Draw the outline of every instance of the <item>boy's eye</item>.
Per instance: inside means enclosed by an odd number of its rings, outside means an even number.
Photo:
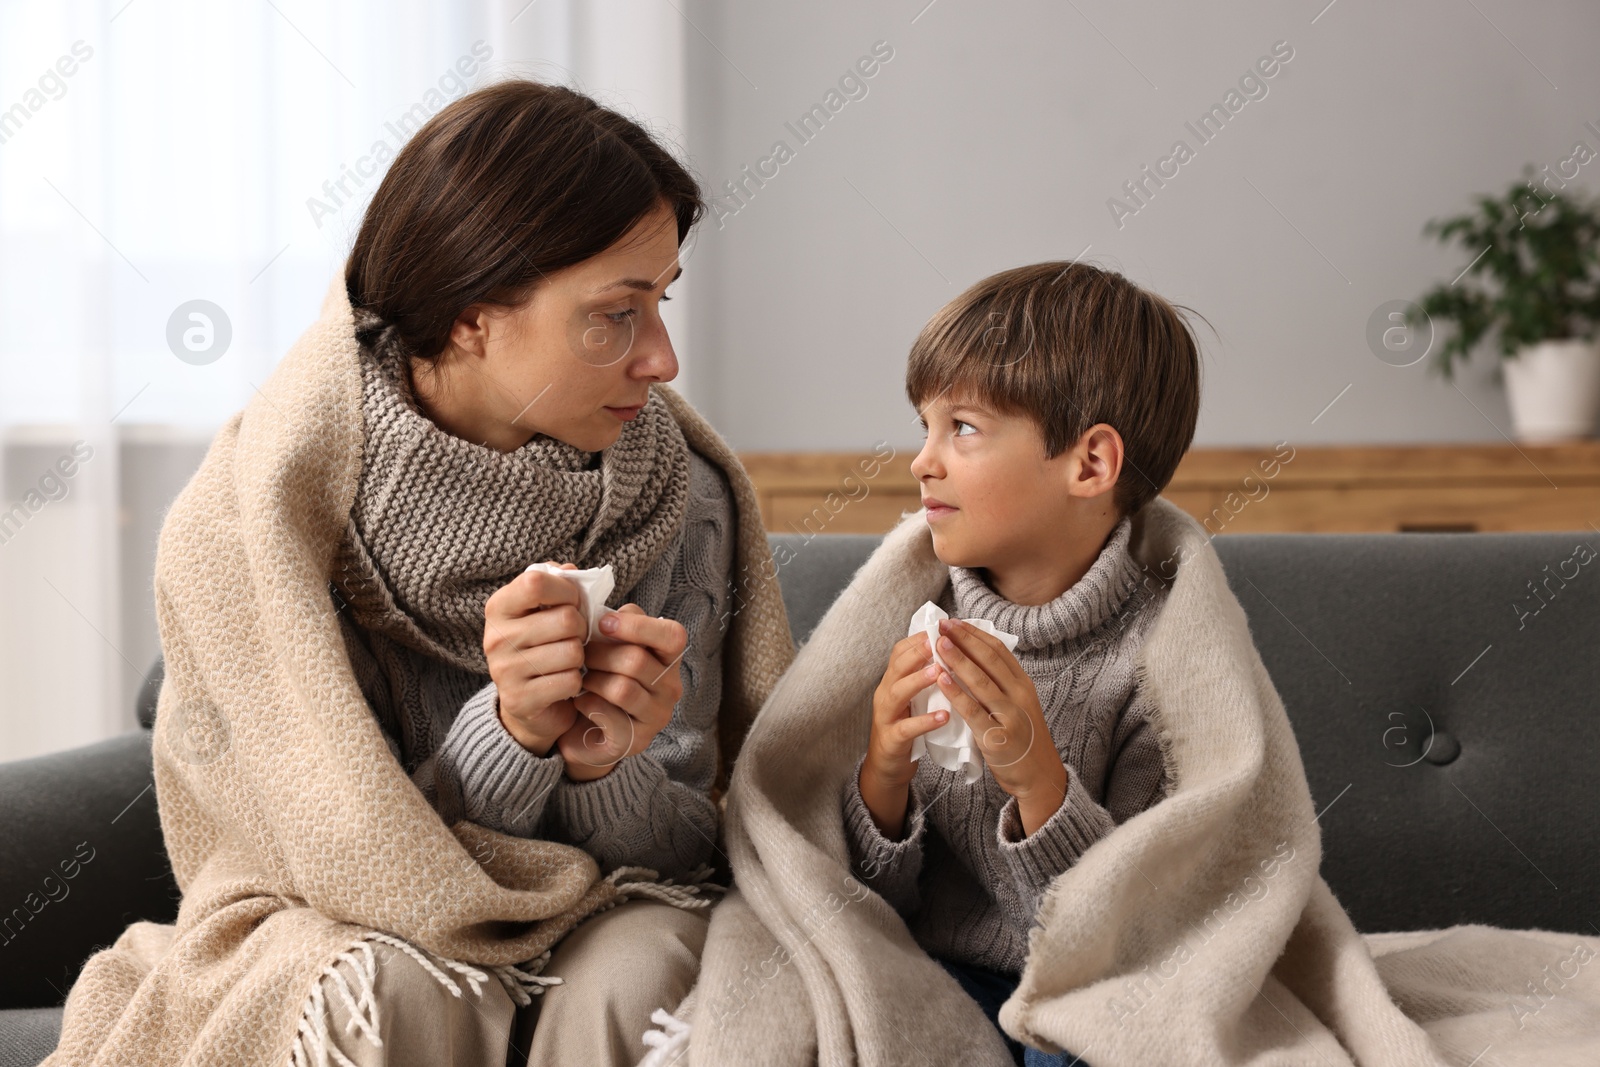
[[[957,436],[961,436],[960,429],[962,426],[973,430],[977,429],[972,424],[959,420],[955,420],[953,424],[957,429]]]

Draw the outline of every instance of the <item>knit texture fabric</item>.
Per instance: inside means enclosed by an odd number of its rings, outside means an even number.
[[[1015,655],[1036,689],[1054,745],[1068,770],[1068,791],[1058,810],[1031,835],[1023,836],[1018,806],[987,769],[974,784],[926,758],[918,761],[901,838],[891,841],[880,832],[859,792],[860,761],[844,789],[845,820],[855,874],[890,902],[907,920],[917,940],[931,955],[1019,975],[1027,956],[1027,933],[1049,884],[1096,841],[1161,798],[1168,783],[1149,695],[1138,686],[1134,664],[1165,591],[1159,584],[1143,587],[1140,567],[1128,551],[1132,520],[1124,517],[1111,532],[1090,569],[1070,588],[1047,603],[1027,607],[1008,601],[989,586],[980,571],[955,565],[937,602],[954,618],[984,618],[1019,638]]]
[[[362,384],[351,310],[340,279],[331,286],[320,318],[307,329],[245,408],[226,423],[164,519],[155,562],[155,603],[166,667],[153,734],[155,788],[167,852],[183,896],[176,924],[134,923],[111,947],[91,956],[67,997],[60,1044],[47,1064],[226,1064],[232,1067],[283,1067],[297,1043],[326,1036],[325,998],[351,994],[323,984],[340,956],[376,937],[411,946],[440,972],[523,981],[505,968],[535,960],[584,917],[632,896],[647,896],[690,908],[709,901],[633,868],[603,879],[593,856],[568,844],[509,836],[466,820],[447,826],[395,759],[353,673],[329,589],[336,547],[348,528],[363,457]],[[704,419],[670,389],[655,386],[688,444],[726,474],[736,508],[735,565],[741,601],[727,618],[718,725],[719,784],[763,699],[793,657],[793,645],[754,491],[736,457]]]
[[[617,605],[632,601],[648,613],[685,625],[689,643],[678,662],[684,690],[671,719],[644,751],[625,757],[605,776],[586,783],[568,779],[559,750],[538,757],[515,740],[499,720],[496,686],[486,673],[437,658],[399,639],[444,628],[430,616],[391,620],[366,614],[366,626],[344,611],[340,620],[356,676],[396,756],[448,824],[462,818],[504,833],[580,845],[598,860],[604,873],[628,864],[654,868],[664,877],[681,878],[712,857],[720,818],[709,796],[717,770],[717,714],[721,696],[723,618],[731,608],[735,529],[732,498],[725,475],[698,453],[690,452],[685,517],[632,589],[618,589],[610,599]],[[377,503],[412,496],[367,473],[372,470],[438,472],[475,447],[418,427],[405,434],[373,432],[393,406],[390,382],[369,378],[366,464],[356,510],[368,499],[362,522],[383,535],[363,538],[368,544],[407,546],[394,561],[381,549],[369,573],[417,588],[424,582],[406,572],[414,560],[427,560],[441,532],[453,537],[449,521],[431,523],[431,509],[408,509],[405,517],[391,516]],[[497,516],[497,526],[528,529],[559,508],[599,502],[595,495],[546,507],[531,493],[507,494],[521,514]],[[439,512],[467,511],[474,502],[478,480],[431,484],[423,494]],[[478,448],[476,461],[494,482],[504,454]],[[605,469],[582,454],[564,458],[572,470]],[[392,517],[412,531],[411,543],[389,535]],[[457,585],[443,568],[431,568],[435,585]],[[574,561],[546,543],[537,557]],[[377,595],[372,600],[396,612],[400,597]],[[450,604],[449,598],[417,598],[415,604]],[[650,541],[660,540],[654,527],[645,527]]]
[[[487,675],[483,648],[484,606],[490,595],[535,561],[572,562],[583,568],[612,565],[616,584],[607,604],[616,608],[680,533],[688,496],[690,449],[660,394],[654,394],[611,446],[595,454],[539,433],[508,454],[456,437],[434,424],[363,348],[362,357],[364,443],[362,468],[346,534],[335,560],[334,581],[360,624],[432,658]]]

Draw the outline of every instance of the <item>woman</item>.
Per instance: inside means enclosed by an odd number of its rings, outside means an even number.
[[[226,426],[164,525],[157,569],[158,614],[170,671],[156,719],[157,792],[184,901],[176,928],[138,924],[87,966],[70,999],[58,1062],[273,1062],[296,1060],[372,1064],[635,1063],[654,1008],[673,1008],[693,984],[704,933],[708,862],[720,860],[718,796],[745,726],[794,654],[751,486],[726,444],[665,384],[678,368],[658,307],[681,270],[677,250],[704,208],[695,180],[637,125],[568,89],[512,80],[464,97],[438,113],[399,154],[369,206],[338,293],[252,405]],[[539,561],[612,569],[616,588],[593,636],[574,580],[523,568]],[[321,604],[295,591],[321,581]]]

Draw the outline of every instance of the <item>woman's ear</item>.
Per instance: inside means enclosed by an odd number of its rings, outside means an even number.
[[[460,313],[452,325],[450,335],[450,347],[458,350],[465,354],[483,358],[487,353],[489,334],[492,328],[490,317],[483,305],[472,305]]]

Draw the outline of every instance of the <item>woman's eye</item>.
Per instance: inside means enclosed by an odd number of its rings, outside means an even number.
[[[661,298],[661,302],[667,302],[673,299],[670,295],[663,294]]]
[[[614,324],[619,325],[631,318],[636,314],[636,309],[629,309],[619,312],[604,313],[605,317]]]

